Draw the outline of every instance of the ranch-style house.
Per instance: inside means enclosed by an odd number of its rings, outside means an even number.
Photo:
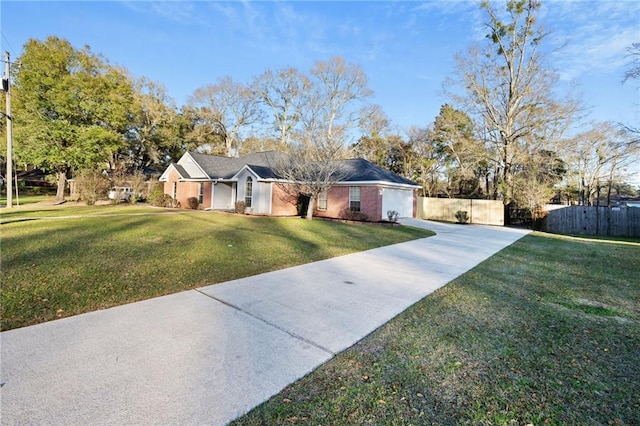
[[[292,197],[288,189],[292,183],[277,176],[275,164],[287,154],[271,151],[250,154],[237,158],[208,155],[195,152],[186,152],[177,163],[170,164],[159,179],[164,185],[164,192],[186,208],[188,198],[196,197],[201,208],[211,210],[235,210],[237,201],[244,201],[247,214],[281,216],[293,216],[299,214],[299,204],[304,196]],[[362,159],[340,160],[341,178],[315,201],[314,217],[346,218],[349,213],[358,212],[364,214],[372,221],[386,220],[388,211],[397,211],[399,217],[415,217],[418,184]]]

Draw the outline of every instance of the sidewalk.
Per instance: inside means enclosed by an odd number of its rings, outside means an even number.
[[[2,333],[1,340],[0,412],[2,424],[120,425],[197,424],[222,425],[238,417],[353,344],[419,300],[526,234],[526,230],[471,225],[465,226],[405,219],[404,224],[429,228],[437,232],[436,236],[304,265]]]

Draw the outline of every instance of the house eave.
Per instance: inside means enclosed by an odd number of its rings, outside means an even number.
[[[175,170],[179,177],[179,179],[184,179],[184,178],[180,172],[175,166],[175,164],[171,163],[158,179],[161,182],[167,182],[168,180],[169,174],[171,170]]]
[[[391,182],[385,181],[341,181],[336,183],[333,185],[346,186],[378,186],[398,188],[409,189],[418,189],[422,187],[417,185],[398,183]]]

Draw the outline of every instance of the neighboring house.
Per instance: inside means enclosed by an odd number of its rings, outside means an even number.
[[[159,179],[164,185],[164,192],[179,202],[185,208],[189,197],[196,197],[202,208],[214,210],[234,210],[236,201],[244,201],[247,213],[259,215],[282,216],[291,216],[299,214],[297,205],[302,197],[291,196],[285,188],[292,183],[282,179],[275,173],[274,166],[287,155],[279,152],[252,153],[239,158],[222,157],[190,152],[186,152],[177,163],[169,165]],[[409,180],[362,159],[341,160],[345,178],[341,179],[316,201],[314,216],[344,218],[350,212],[359,212],[367,215],[369,219],[375,221],[387,218],[387,211],[396,210],[399,217],[414,217],[416,209],[416,192],[419,186]]]

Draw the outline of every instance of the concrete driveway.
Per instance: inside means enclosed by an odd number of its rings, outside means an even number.
[[[446,224],[406,219],[403,224],[428,228],[437,232],[436,236],[282,270],[1,333],[0,412],[2,425],[46,424],[85,425],[227,424],[350,346],[419,300],[525,235],[529,231],[497,227]]]

